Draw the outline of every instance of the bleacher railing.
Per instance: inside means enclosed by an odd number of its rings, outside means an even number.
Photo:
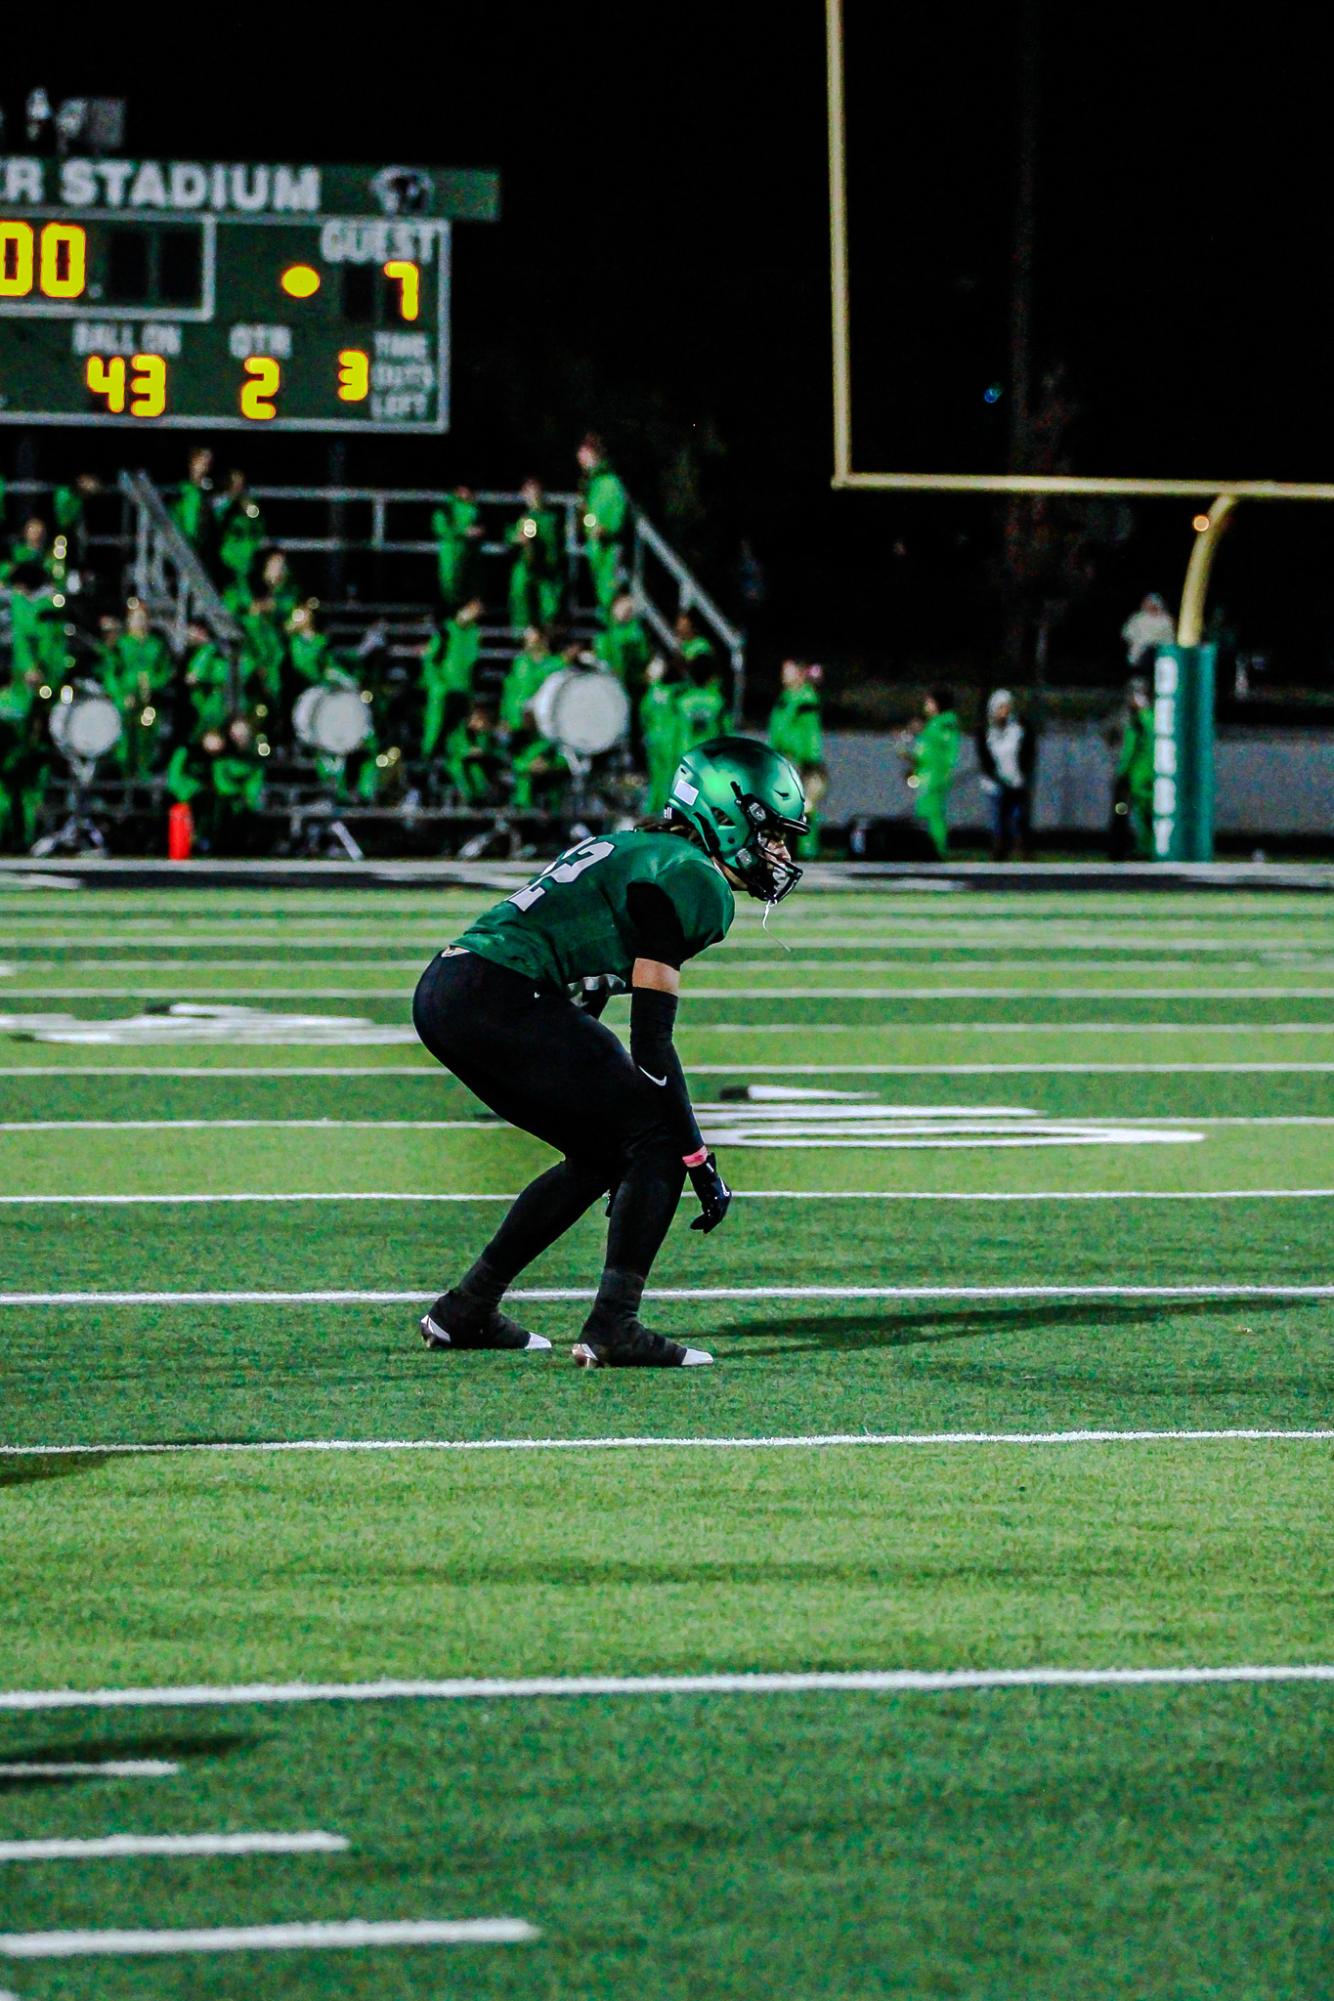
[[[328,623],[336,638],[370,622],[384,624],[393,651],[416,654],[424,643],[438,598],[432,571],[438,543],[430,531],[430,514],[451,497],[440,490],[368,487],[262,485],[250,490],[264,509],[273,544],[295,558],[308,553],[324,557]],[[126,514],[122,533],[87,533],[89,551],[116,550],[125,564],[127,580],[181,648],[189,619],[198,617],[230,652],[239,642],[239,629],[202,562],[175,524],[161,490],[143,471],[121,474],[116,489]],[[741,716],[745,679],[745,636],[729,621],[653,522],[632,503],[626,547],[626,584],[660,647],[672,651],[674,617],[686,610],[714,641],[729,663],[733,719]],[[600,620],[587,596],[580,496],[570,490],[545,496],[562,517],[567,606],[574,637],[591,638]],[[517,490],[478,490],[483,514],[521,516],[526,504]],[[513,639],[503,618],[483,621],[483,653],[498,660],[513,651]],[[49,481],[11,481],[8,494],[41,503],[52,492]],[[476,546],[483,557],[503,559],[513,554],[508,543],[489,532]]]
[[[360,552],[391,558],[435,558],[438,542],[423,531],[431,513],[451,497],[441,491],[340,486],[256,486],[250,490],[269,515],[275,543],[291,554],[320,553],[335,565]],[[675,645],[671,622],[685,610],[711,635],[730,665],[733,716],[739,718],[744,693],[745,647],[743,634],[728,620],[653,523],[631,503],[626,583],[659,644],[669,652]],[[548,492],[546,502],[561,514],[569,612],[576,633],[592,631],[598,621],[594,606],[581,593],[585,580],[581,501],[577,492]],[[363,603],[366,614],[389,619],[419,610],[423,593],[419,576],[417,589]],[[474,496],[484,511],[522,514],[526,503],[518,491],[478,490]],[[294,531],[275,510],[295,506],[325,509],[324,532]],[[508,543],[489,534],[477,544],[479,555],[504,558],[513,554]],[[494,651],[513,650],[494,641],[508,627],[483,626]],[[352,609],[336,590],[338,612]]]
[[[218,645],[233,653],[242,641],[242,631],[196,553],[169,512],[160,492],[145,472],[121,472],[117,486],[132,510],[134,541],[130,570],[135,594],[165,631],[178,655],[187,647],[187,628],[193,621],[204,625]]]

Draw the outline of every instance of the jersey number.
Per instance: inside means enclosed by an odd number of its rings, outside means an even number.
[[[572,849],[551,866],[536,880],[510,896],[507,900],[525,913],[545,894],[547,882],[566,884],[575,880],[579,875],[614,851],[613,843],[603,840],[595,840]]]

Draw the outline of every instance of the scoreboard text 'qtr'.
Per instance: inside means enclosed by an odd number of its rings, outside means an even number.
[[[453,220],[495,220],[500,188],[493,173],[418,167],[315,166],[38,158],[0,156],[0,422],[440,433],[449,425],[450,230]]]

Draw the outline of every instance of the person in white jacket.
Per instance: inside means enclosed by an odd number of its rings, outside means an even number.
[[[1158,647],[1175,643],[1176,633],[1175,623],[1162,596],[1151,591],[1143,599],[1139,608],[1124,624],[1121,635],[1127,650],[1127,661],[1131,670],[1152,666]]]

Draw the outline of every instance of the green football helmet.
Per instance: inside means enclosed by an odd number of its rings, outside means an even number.
[[[774,857],[767,849],[771,841],[790,846],[809,827],[799,773],[788,760],[763,742],[739,736],[724,736],[687,750],[678,766],[668,796],[667,821],[686,824],[697,833],[707,853],[739,878],[750,895],[769,904],[781,900],[798,882],[803,871],[792,862]]]

